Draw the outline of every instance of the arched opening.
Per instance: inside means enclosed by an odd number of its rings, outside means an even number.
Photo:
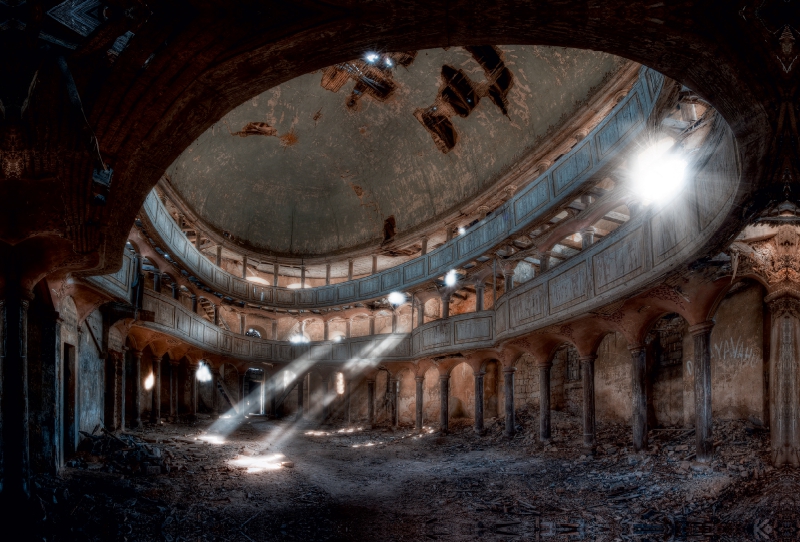
[[[485,371],[484,382],[484,418],[495,418],[500,416],[500,380],[500,363],[496,360],[490,360],[485,364],[484,373]]]
[[[433,423],[438,423],[440,410],[440,400],[441,396],[439,380],[439,372],[435,367],[431,367],[424,373],[423,392],[423,425],[429,425]]]
[[[392,398],[393,390],[391,389],[392,381],[391,375],[387,369],[383,368],[379,368],[376,375],[375,390],[375,424],[384,424],[392,422],[391,413],[392,415]]]
[[[397,383],[397,416],[399,425],[413,425],[415,421],[416,389],[414,375],[410,369],[404,367],[397,372],[394,376]]]
[[[474,371],[466,362],[462,362],[452,369],[450,373],[449,392],[448,411],[449,419],[459,425],[466,425],[474,420],[475,404],[475,382]]]
[[[669,313],[658,319],[647,334],[645,342],[647,350],[647,407],[648,427],[658,428],[682,426],[687,422],[691,423],[691,418],[686,418],[684,399],[685,393],[693,388],[693,378],[685,378],[684,366],[693,356],[693,343],[686,320],[676,313]]]

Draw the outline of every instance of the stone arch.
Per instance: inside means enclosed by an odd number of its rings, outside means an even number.
[[[550,371],[551,401],[551,409],[558,411],[565,410],[571,414],[577,416],[581,414],[583,403],[582,391],[583,387],[580,357],[578,350],[572,343],[565,342],[555,349],[551,357],[552,366]]]

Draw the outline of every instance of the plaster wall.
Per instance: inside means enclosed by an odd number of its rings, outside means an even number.
[[[475,405],[475,395],[474,391],[475,381],[473,370],[467,363],[461,363],[454,368],[450,374],[450,394],[448,406],[450,419],[459,419],[461,418],[474,419]]]
[[[595,364],[595,391],[596,417],[598,421],[625,423],[630,423],[631,415],[631,358],[625,338],[620,333],[610,333],[604,337],[599,347]]]
[[[83,325],[85,329],[80,335],[80,340],[77,354],[79,367],[78,372],[78,397],[79,429],[84,431],[91,432],[97,424],[104,420],[104,395],[105,367],[104,360],[100,359],[100,353],[94,339],[100,342],[102,335],[102,315],[96,310],[87,317]]]

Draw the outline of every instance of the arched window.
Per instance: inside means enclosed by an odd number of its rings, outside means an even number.
[[[257,330],[253,328],[249,328],[246,332],[245,335],[251,337],[258,338],[262,338],[262,337],[261,333]]]

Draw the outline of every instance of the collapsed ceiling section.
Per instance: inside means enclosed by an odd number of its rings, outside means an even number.
[[[391,236],[429,225],[495,187],[499,180],[582,110],[602,86],[629,64],[623,59],[591,51],[531,46],[483,46],[388,53],[365,53],[364,57],[301,76],[252,98],[229,113],[193,143],[168,170],[166,178],[185,206],[211,229],[243,247],[270,255],[305,257],[339,255],[385,241],[389,221]]]

